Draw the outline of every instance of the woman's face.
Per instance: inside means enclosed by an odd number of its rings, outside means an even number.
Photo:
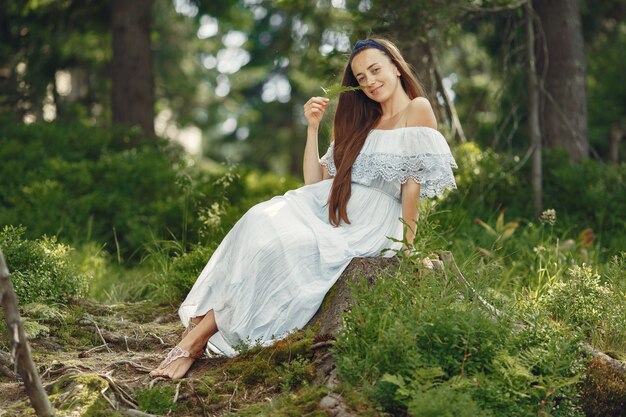
[[[385,53],[375,48],[369,48],[360,52],[352,58],[351,67],[354,76],[366,95],[371,99],[378,102],[383,102],[391,97],[400,83],[400,72]]]

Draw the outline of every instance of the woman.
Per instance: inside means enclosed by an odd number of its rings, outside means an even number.
[[[359,87],[360,91],[343,92],[340,96],[334,120],[334,141],[320,160],[318,152],[318,127],[329,102],[329,98],[313,97],[303,107],[308,126],[303,168],[305,186],[255,206],[247,212],[226,236],[205,267],[179,310],[180,319],[187,327],[180,342],[150,375],[177,378],[183,377],[195,359],[201,356],[205,347],[228,356],[236,355],[235,345],[257,343],[268,344],[295,329],[303,327],[316,312],[325,295],[354,257],[372,257],[392,254],[403,247],[389,238],[403,239],[403,221],[407,226],[404,235],[409,243],[413,241],[420,197],[432,197],[456,186],[451,169],[456,166],[445,139],[436,129],[436,121],[432,108],[406,62],[393,44],[385,39],[368,39],[356,43],[345,69],[341,85]]]

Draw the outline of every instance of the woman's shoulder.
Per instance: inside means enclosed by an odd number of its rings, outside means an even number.
[[[363,148],[361,153],[367,155],[383,154],[384,155],[393,155],[405,157],[414,157],[415,155],[434,154],[451,153],[445,137],[437,130],[427,126],[409,126],[388,130],[376,130],[372,131]]]
[[[426,127],[434,129],[437,129],[437,121],[430,101],[424,97],[416,97],[407,105],[406,127]]]

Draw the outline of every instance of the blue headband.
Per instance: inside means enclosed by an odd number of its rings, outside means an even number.
[[[352,51],[352,55],[353,55],[363,49],[368,48],[374,48],[380,50],[385,53],[387,53],[384,47],[375,41],[370,39],[365,39],[367,40],[359,40],[355,43],[353,48]]]

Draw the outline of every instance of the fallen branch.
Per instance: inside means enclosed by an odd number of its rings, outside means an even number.
[[[175,394],[173,400],[174,403],[178,403],[177,402],[179,398],[180,393],[180,389],[182,382],[181,380],[176,386]]]
[[[583,344],[583,349],[588,353],[592,355],[593,357],[601,359],[608,363],[612,367],[622,372],[626,373],[626,362],[613,358],[606,354],[594,348],[588,344]]]
[[[35,411],[38,416],[53,416],[54,412],[44,389],[31,356],[30,350],[18,309],[18,305],[17,298],[10,280],[10,274],[5,262],[4,257],[0,249],[0,303],[4,309],[5,313],[5,319],[12,345],[12,358],[15,363],[16,372],[21,376],[24,383],[27,394]]]
[[[328,347],[333,346],[335,342],[334,340],[327,340],[329,341],[324,341],[313,344],[310,348],[310,350],[314,350]]]
[[[73,367],[65,367],[63,368],[64,372],[59,377],[43,386],[46,391],[49,391],[62,379],[69,375],[71,376],[76,375],[83,374],[84,372],[77,368]]]
[[[9,378],[9,379],[13,379],[17,380],[18,378],[18,374],[16,373],[8,367],[2,364],[0,364],[0,374],[1,374]]]

